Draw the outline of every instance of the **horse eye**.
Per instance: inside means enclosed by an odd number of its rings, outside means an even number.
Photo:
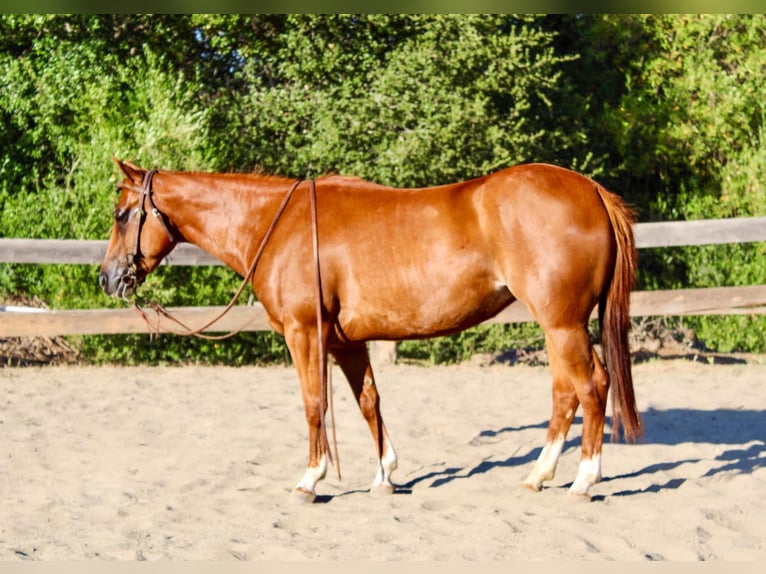
[[[119,223],[123,223],[127,222],[130,214],[130,210],[124,207],[120,207],[115,210],[114,216],[115,220]]]

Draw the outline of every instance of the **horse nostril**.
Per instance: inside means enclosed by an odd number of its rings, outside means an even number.
[[[102,290],[106,291],[108,284],[108,277],[106,273],[102,271],[99,275],[99,284],[102,289]]]

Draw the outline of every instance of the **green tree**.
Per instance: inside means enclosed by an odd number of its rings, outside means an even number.
[[[253,89],[246,108],[250,133],[255,135],[259,159],[271,170],[298,175],[337,171],[396,186],[423,186],[476,176],[507,165],[539,158],[567,137],[564,131],[546,124],[560,77],[557,65],[568,58],[554,54],[551,33],[544,30],[537,17],[463,15],[331,16],[290,15],[275,60],[280,63],[277,73],[262,77],[260,64],[247,69]]]
[[[172,168],[246,171],[258,167],[273,173],[306,177],[334,171],[396,186],[421,186],[465,179],[520,162],[547,161],[578,169],[600,180],[638,206],[641,221],[765,214],[762,78],[766,69],[764,15],[238,15],[4,15],[0,20],[0,237],[105,238],[109,232],[115,170],[109,158],[113,154],[145,165]],[[646,288],[764,283],[763,244],[658,250],[641,253],[640,286]],[[207,360],[233,361],[285,356],[281,342],[270,334],[247,334],[224,346],[166,337],[161,349],[137,337],[86,338],[81,345],[98,358],[180,360],[204,353]],[[96,307],[116,304],[100,294],[92,267],[3,265],[0,269],[0,293],[37,295],[56,308]],[[166,268],[152,275],[145,288],[164,304],[213,304],[227,302],[239,279],[223,268]],[[539,336],[508,327],[493,327],[446,340],[408,345],[413,355],[458,361],[473,349],[487,350]],[[690,321],[710,347],[766,350],[766,321],[762,318],[703,318]]]
[[[762,215],[766,213],[764,122],[761,79],[766,71],[766,17],[762,15],[597,15],[558,22],[564,32],[559,38],[580,53],[583,66],[567,76],[581,86],[578,93],[587,93],[591,84],[596,92],[587,99],[596,112],[592,120],[583,123],[595,151],[602,141],[612,150],[601,152],[605,181],[638,205],[642,221],[692,219]],[[667,288],[762,284],[766,281],[763,243],[654,250],[640,253],[640,286],[646,288]],[[686,320],[712,348],[751,350],[766,348],[766,320],[762,317],[706,317]],[[595,69],[603,70],[594,83]]]

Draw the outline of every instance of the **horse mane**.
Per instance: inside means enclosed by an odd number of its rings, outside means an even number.
[[[227,171],[214,172],[202,170],[188,170],[160,169],[159,172],[196,177],[213,176],[227,178],[253,178],[265,182],[281,183],[281,182],[299,179],[298,177],[292,177],[274,173],[268,170],[261,164],[257,164],[249,171],[235,171],[231,168]],[[313,181],[331,183],[339,187],[351,187],[356,188],[363,187],[376,189],[381,188],[391,189],[390,187],[356,176],[346,176],[334,171],[327,171],[314,178]],[[307,181],[311,178],[302,178]]]

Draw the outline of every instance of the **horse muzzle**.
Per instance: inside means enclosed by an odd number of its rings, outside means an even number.
[[[110,272],[102,269],[99,275],[99,285],[106,294],[110,296],[127,300],[135,294],[137,289],[143,281],[143,277],[137,270],[125,269],[120,269]]]

